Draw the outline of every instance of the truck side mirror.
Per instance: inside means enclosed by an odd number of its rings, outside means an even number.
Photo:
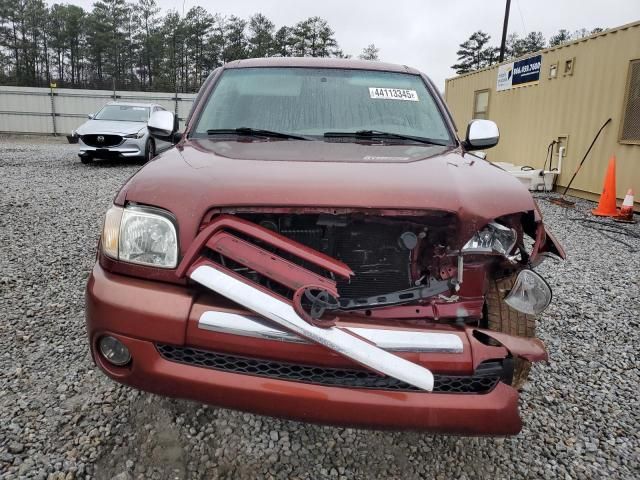
[[[468,125],[464,145],[467,150],[478,150],[490,148],[498,144],[499,138],[499,130],[495,122],[488,120],[477,119],[471,121]]]
[[[177,119],[173,113],[168,111],[155,111],[150,117],[147,124],[147,128],[151,136],[159,140],[175,143],[174,135],[178,129],[178,124]]]

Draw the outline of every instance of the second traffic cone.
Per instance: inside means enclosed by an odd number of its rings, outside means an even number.
[[[629,189],[625,197],[621,207],[619,215],[613,220],[627,223],[635,223],[633,217],[634,211],[633,213],[634,197],[633,190]]]
[[[618,215],[618,212],[616,206],[616,183],[615,172],[616,158],[613,154],[610,159],[605,178],[604,184],[599,203],[596,209],[592,210],[593,215],[614,217]]]

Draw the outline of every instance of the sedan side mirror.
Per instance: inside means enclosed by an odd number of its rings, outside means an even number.
[[[174,135],[178,129],[178,124],[177,119],[173,113],[168,111],[155,111],[150,117],[147,124],[147,128],[151,136],[159,140],[175,143]]]
[[[92,119],[94,119],[95,115],[94,113],[91,113],[87,115],[87,118],[91,120]]]
[[[498,144],[499,138],[499,130],[495,122],[488,120],[477,119],[471,121],[468,125],[466,134],[465,147],[468,150],[477,150],[490,148]]]

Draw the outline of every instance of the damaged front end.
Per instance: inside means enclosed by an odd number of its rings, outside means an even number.
[[[512,307],[529,306],[531,296],[544,295],[530,266],[533,259],[525,245],[526,226],[515,214],[477,230],[461,224],[456,216],[448,212],[398,211],[360,211],[348,209],[278,209],[239,208],[211,211],[176,272],[184,276],[246,308],[256,316],[204,311],[198,321],[198,328],[295,343],[317,343],[371,371],[377,379],[385,377],[418,390],[433,391],[440,372],[432,373],[427,356],[416,362],[405,359],[407,352],[466,355],[463,369],[471,379],[490,362],[499,369],[493,371],[495,381],[510,383],[514,356],[534,361],[547,359],[541,341],[488,330],[484,308],[487,285],[495,277],[527,272],[527,277],[516,281],[518,298],[512,299]],[[534,301],[534,308],[546,307],[548,300]],[[539,255],[543,249],[538,244],[533,253]]]
[[[157,260],[165,238],[177,238],[168,217],[127,205],[108,214],[100,253],[87,286],[87,329],[95,362],[114,380],[155,393],[200,401],[223,407],[311,422],[362,427],[421,430],[443,433],[509,435],[521,431],[517,390],[525,363],[547,359],[544,345],[528,332],[496,327],[495,304],[500,312],[512,309],[504,300],[514,291],[513,300],[526,304],[536,295],[530,277],[507,284],[504,280],[531,271],[536,255],[553,251],[542,226],[515,215],[476,225],[449,212],[417,210],[376,210],[325,208],[229,208],[210,211],[176,268],[157,269],[121,261],[128,269],[119,274],[108,254],[120,259],[142,243],[130,241],[141,222],[153,222],[147,250],[135,250],[137,262]],[[126,275],[138,268],[155,274],[171,275],[172,282]],[[535,240],[531,246],[524,240],[533,233]],[[162,260],[173,265],[174,255]]]

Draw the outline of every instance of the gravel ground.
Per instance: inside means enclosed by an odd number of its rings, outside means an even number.
[[[117,189],[140,166],[109,161],[83,167],[77,160],[73,146],[55,142],[34,142],[0,139],[0,478],[180,478],[292,478],[301,479],[404,478],[640,478],[638,345],[640,344],[639,240],[586,228],[591,224],[571,219],[587,213],[592,204],[579,200],[576,211],[569,212],[540,200],[547,222],[568,250],[568,262],[547,262],[541,269],[554,289],[555,299],[539,324],[539,334],[550,350],[550,364],[537,364],[522,396],[521,409],[526,426],[515,438],[467,438],[411,433],[391,433],[307,425],[162,398],[117,385],[100,373],[89,359],[83,316],[83,289],[94,258],[94,251],[103,215]],[[640,236],[640,225],[625,227]],[[620,238],[627,246],[604,235]]]

